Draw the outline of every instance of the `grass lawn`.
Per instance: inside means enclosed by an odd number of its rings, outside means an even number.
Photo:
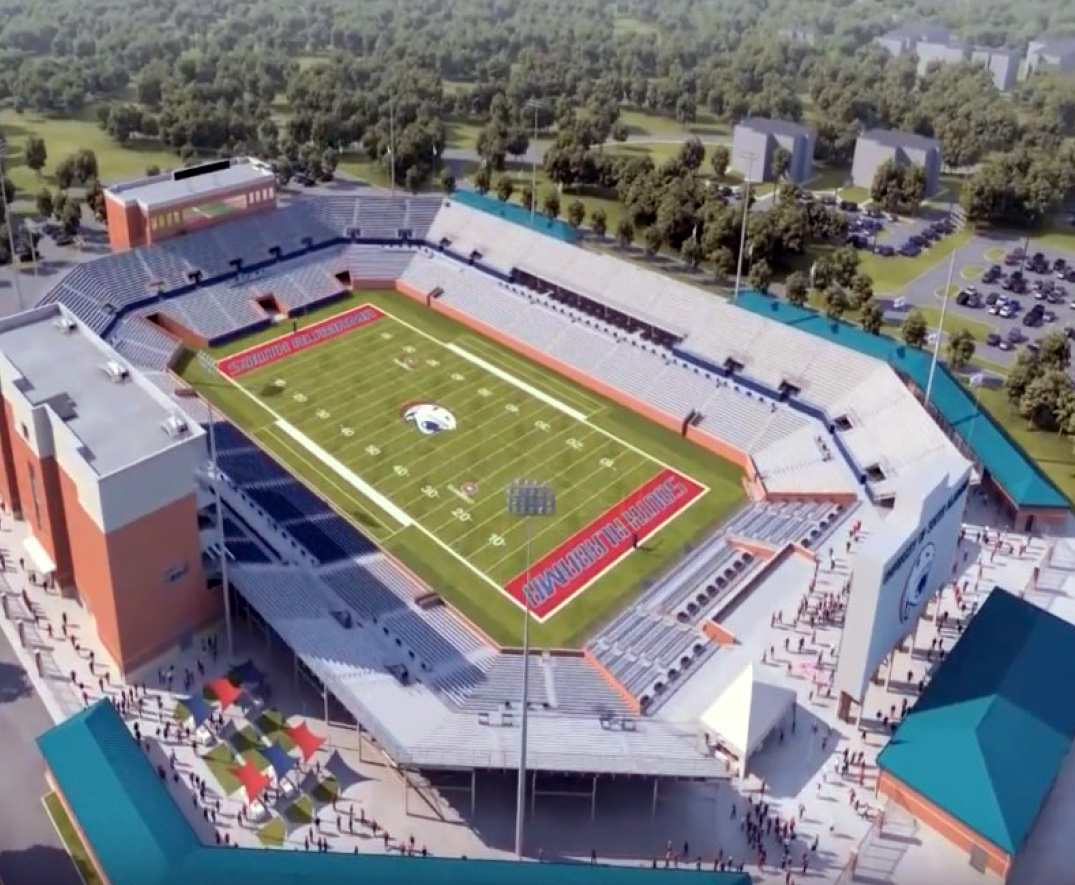
[[[804,185],[808,190],[816,192],[832,192],[838,188],[842,189],[841,193],[851,189],[843,187],[850,177],[850,170],[842,167],[829,167],[822,164],[814,164],[814,174]],[[853,199],[851,196],[846,199]]]
[[[980,404],[992,415],[1040,466],[1047,476],[1070,498],[1075,498],[1075,456],[1070,438],[1050,432],[1032,428],[1017,414],[1009,403],[1003,389],[980,388],[977,392]]]
[[[183,375],[297,473],[500,642],[517,643],[521,626],[520,610],[501,588],[524,573],[526,558],[525,527],[504,516],[502,488],[516,476],[533,475],[557,482],[557,514],[534,533],[534,559],[554,550],[661,472],[666,464],[710,489],[633,553],[573,598],[570,604],[531,629],[532,642],[547,646],[577,645],[705,530],[723,519],[742,498],[738,469],[672,434],[398,294],[373,291],[358,295],[391,315],[299,354],[240,376],[241,388],[207,372],[197,360],[187,359]],[[375,489],[376,496],[366,495],[343,483],[321,456],[280,431],[264,404]],[[455,431],[425,436],[401,417],[404,406],[428,401],[450,410]],[[219,357],[252,345],[258,335],[213,354]],[[488,365],[479,365],[445,345],[456,345]],[[549,397],[579,412],[575,418],[549,403]],[[399,508],[412,524],[385,512],[388,506]]]
[[[137,143],[121,146],[100,128],[90,111],[78,118],[60,118],[0,109],[0,127],[7,139],[6,169],[22,195],[32,197],[44,186],[55,186],[50,172],[65,157],[83,148],[93,150],[97,157],[101,180],[107,184],[144,175],[146,167],[154,163],[163,169],[180,166],[180,160],[175,153],[152,143]],[[29,134],[40,135],[45,141],[49,157],[40,179],[23,163],[23,146]]]
[[[995,262],[1001,262],[1007,253],[1006,249],[1002,247],[995,247],[988,250],[984,253],[984,257],[990,261]]]
[[[975,281],[979,280],[986,270],[983,266],[975,264],[971,264],[962,266],[959,272],[960,277],[968,281]]]
[[[630,134],[634,136],[658,136],[664,138],[680,138],[685,141],[691,134],[696,134],[704,138],[708,136],[730,136],[732,129],[731,125],[706,111],[699,111],[695,123],[685,125],[670,117],[662,115],[647,110],[626,108],[620,111],[619,120],[626,125]]]
[[[927,251],[916,257],[907,257],[897,256],[885,257],[866,252],[860,254],[860,270],[870,276],[874,283],[877,294],[898,295],[908,285],[927,270],[949,256],[952,251],[965,245],[973,235],[973,231],[968,227],[934,245]]]
[[[274,817],[273,819],[258,830],[257,835],[262,844],[270,848],[278,848],[283,846],[286,838],[286,826],[280,817]]]
[[[53,792],[44,797],[43,801],[50,818],[85,885],[104,885],[99,876],[80,837],[57,794]]]
[[[302,796],[286,809],[284,815],[292,822],[300,825],[312,822],[314,817],[314,806],[312,800],[306,795]]]
[[[1056,219],[1049,224],[1041,235],[1032,237],[1032,245],[1031,252],[1036,250],[1032,247],[1036,245],[1061,249],[1075,254],[1075,226],[1066,223],[1064,219]]]

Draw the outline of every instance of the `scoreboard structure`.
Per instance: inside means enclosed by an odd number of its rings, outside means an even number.
[[[179,169],[108,188],[104,191],[110,244],[118,252],[205,228],[240,215],[276,207],[276,179],[271,164],[244,156]]]

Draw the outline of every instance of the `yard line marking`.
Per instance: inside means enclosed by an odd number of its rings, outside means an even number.
[[[289,435],[297,443],[334,470],[342,477],[405,527],[412,524],[413,520],[393,503],[322,448],[299,431],[272,409],[230,377],[221,373],[217,373],[274,417],[277,427]]]
[[[397,359],[393,359],[392,362],[399,367],[409,372],[413,372],[414,368],[408,365],[401,360]]]
[[[580,411],[569,406],[552,396],[504,370],[452,343],[444,346],[450,351],[460,357],[478,366],[490,374],[516,387],[542,402],[555,408],[582,423],[586,423],[588,417]]]
[[[475,500],[451,484],[447,485],[448,490],[468,504],[472,505],[477,502]]]
[[[336,458],[288,422],[281,418],[277,422],[277,427],[314,456],[320,460],[351,485],[375,503],[404,527],[410,526],[414,522],[406,513]]]

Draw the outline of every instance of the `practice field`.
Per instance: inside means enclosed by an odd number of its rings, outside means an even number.
[[[667,458],[667,442],[695,448],[674,435],[650,425],[666,445],[652,446],[593,420],[611,409],[605,401],[487,342],[451,325],[454,336],[415,321],[415,306],[382,293],[327,319],[313,318],[302,329],[217,355],[218,380],[210,394],[263,445],[307,479],[388,550],[396,553],[494,637],[511,642],[517,635],[525,599],[529,601],[536,631],[555,644],[580,638],[635,591],[654,565],[666,564],[675,550],[660,541],[679,527],[674,544],[678,550],[740,498],[735,469],[706,452],[703,459],[719,468],[697,471],[697,459]],[[548,481],[556,490],[556,514],[528,524],[507,514],[505,487],[518,478]],[[429,574],[430,560],[451,559],[458,579],[445,581],[440,568]],[[527,583],[527,541],[532,532],[532,560]]]

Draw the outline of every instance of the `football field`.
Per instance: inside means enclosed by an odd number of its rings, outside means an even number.
[[[535,375],[531,364],[470,333],[445,336],[404,318],[403,304],[360,304],[343,312],[218,357],[216,367],[227,391],[223,405],[262,444],[313,484],[390,551],[397,536],[412,550],[435,550],[464,572],[468,590],[463,610],[485,627],[485,612],[528,602],[537,622],[555,621],[606,576],[625,571],[678,521],[688,521],[695,510],[709,523],[715,502],[724,513],[730,496],[725,480],[694,476],[689,465],[668,463],[662,455],[593,420],[609,409],[601,399],[554,374]],[[555,489],[555,513],[527,522],[506,513],[506,486],[519,479],[547,482]],[[415,567],[439,591],[456,602],[435,577]],[[632,581],[624,573],[617,596],[627,593]],[[227,408],[242,402],[241,414]]]

